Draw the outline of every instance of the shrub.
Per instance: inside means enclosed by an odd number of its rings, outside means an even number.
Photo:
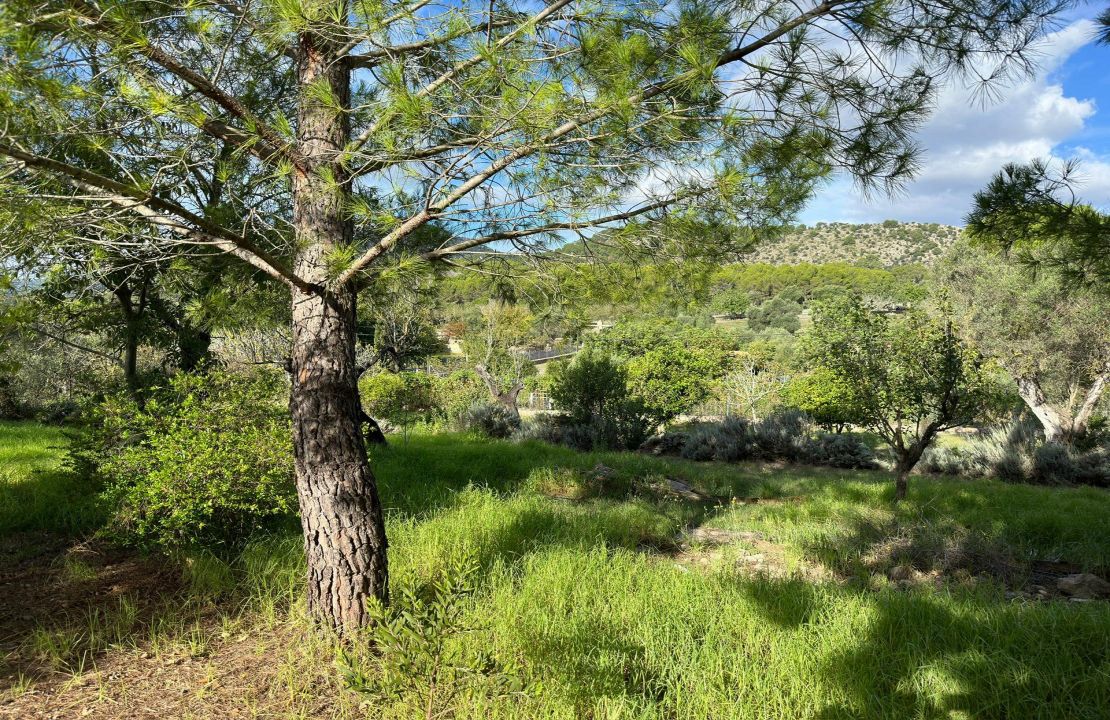
[[[519,415],[512,413],[508,408],[495,403],[483,402],[472,405],[467,411],[464,422],[465,430],[476,432],[491,438],[502,439],[512,436],[521,426],[521,420]]]
[[[649,407],[643,399],[630,394],[626,369],[615,358],[596,350],[587,350],[577,356],[573,362],[554,369],[551,384],[551,395],[556,404],[565,414],[543,429],[544,439],[581,450],[604,449],[637,449],[655,429],[660,421],[658,411]]]
[[[717,369],[709,356],[693,352],[676,344],[669,344],[648,351],[630,361],[628,367],[628,387],[630,395],[641,403],[641,413],[654,419],[656,425],[665,423],[682,414],[688,412],[709,397],[711,389],[711,381]]]
[[[729,417],[718,423],[703,425],[696,428],[688,435],[680,450],[681,456],[687,459],[702,460],[737,461],[754,457],[751,430],[751,426],[745,419],[738,417]],[[663,442],[664,447],[671,443]]]
[[[805,444],[804,451],[804,459],[806,463],[814,465],[848,469],[877,469],[878,465],[873,450],[858,436],[846,433],[820,434]]]
[[[939,448],[928,451],[922,461],[922,468],[928,472],[977,477],[990,476],[1006,482],[1025,482],[1041,484],[1087,484],[1102,486],[1110,484],[1110,457],[1104,447],[1085,451],[1056,444],[1041,443],[1037,424],[1028,420],[1023,420],[982,433],[968,442],[964,448]]]
[[[701,425],[688,432],[667,433],[646,443],[643,450],[656,454],[677,454],[686,459],[702,461],[712,460],[730,462],[755,459],[796,461],[839,468],[870,469],[878,467],[873,451],[859,436],[850,433],[822,434],[811,438],[811,422],[805,415],[796,411],[786,410],[770,415],[761,422],[751,423],[740,417],[730,417],[720,422]]]
[[[589,424],[603,418],[612,418],[617,414],[619,406],[628,399],[626,368],[608,355],[595,350],[584,350],[575,357],[572,362],[556,366],[551,373],[550,395],[556,406],[566,414],[573,424]]]
[[[361,642],[346,643],[338,653],[337,664],[346,688],[364,696],[373,707],[387,710],[386,717],[453,717],[452,708],[459,706],[488,707],[492,700],[531,694],[538,689],[527,680],[523,669],[511,659],[505,661],[461,639],[484,628],[473,625],[475,588],[479,565],[472,557],[454,561],[428,581],[420,582],[402,576],[393,591],[390,606],[371,599],[368,608],[371,622]]]
[[[459,429],[466,429],[468,414],[470,410],[474,405],[489,401],[489,392],[478,376],[473,370],[465,369],[455,371],[441,381],[440,386],[444,415],[449,423]]]
[[[163,387],[154,389],[142,409],[127,397],[113,396],[91,410],[91,431],[74,446],[72,463],[94,474],[105,484],[102,496],[114,515],[108,533],[140,545],[182,546],[204,544],[237,545],[253,531],[296,509],[290,424],[282,399],[284,378],[272,373],[243,374],[211,371],[203,374],[178,374]]]
[[[787,408],[776,411],[759,422],[752,425],[749,432],[756,454],[763,459],[779,459],[793,461],[800,459],[804,453],[804,448],[809,435],[812,423],[806,414],[796,409]]]
[[[387,420],[390,424],[401,427],[407,436],[408,428],[419,422],[432,423],[441,413],[442,407],[435,377],[424,373],[410,372],[386,373],[363,376],[359,384],[361,399],[369,415],[375,418]]]

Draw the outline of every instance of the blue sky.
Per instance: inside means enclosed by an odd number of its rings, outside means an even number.
[[[896,197],[865,197],[845,178],[836,178],[823,188],[800,216],[800,221],[810,224],[820,221],[872,222],[886,219],[961,224],[972,197],[1004,163],[1027,161],[1036,157],[1062,159],[1076,157],[1081,158],[1082,196],[1096,205],[1110,207],[1110,71],[1110,46],[1095,45],[1092,17],[1103,8],[1091,5],[1067,19],[1038,46],[1038,70],[1033,77],[1013,81],[998,89],[999,98],[986,105],[972,100],[970,92],[957,81],[942,90],[935,113],[917,136],[925,151],[921,170]]]

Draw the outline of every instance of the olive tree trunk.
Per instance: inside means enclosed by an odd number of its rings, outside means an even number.
[[[336,51],[331,40],[305,34],[298,49],[298,79],[301,91],[297,145],[304,165],[292,171],[293,221],[298,246],[293,269],[309,286],[292,290],[291,409],[296,478],[307,562],[307,596],[309,609],[320,621],[340,629],[366,625],[368,598],[388,599],[386,544],[383,514],[362,434],[356,358],[356,292],[352,287],[329,284],[329,257],[333,251],[350,243],[353,234],[343,206],[348,187],[343,181],[340,154],[349,134],[346,115],[318,101],[319,94],[307,88],[324,81],[344,107],[349,103],[350,72],[344,63],[335,61]]]

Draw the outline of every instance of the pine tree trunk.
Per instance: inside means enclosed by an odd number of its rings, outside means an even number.
[[[291,409],[297,486],[308,569],[308,602],[310,611],[322,622],[343,630],[367,624],[366,601],[373,596],[384,601],[388,596],[386,542],[382,509],[360,429],[361,411],[357,384],[356,345],[356,294],[352,288],[330,286],[330,254],[352,242],[352,229],[344,208],[348,188],[339,156],[349,136],[346,115],[320,99],[319,83],[326,83],[337,102],[347,107],[350,97],[350,69],[336,58],[335,40],[307,33],[301,36],[298,51],[298,80],[301,88],[297,148],[303,159],[292,175],[293,221],[297,244],[294,271],[312,287],[293,290],[292,317],[293,341],[291,363],[292,378]]]
[[[340,629],[366,625],[366,601],[371,597],[387,600],[388,590],[384,518],[361,432],[355,360],[355,305],[353,292],[327,298],[295,292],[293,308],[293,382],[291,408],[297,486],[308,569],[308,607],[321,621]]]

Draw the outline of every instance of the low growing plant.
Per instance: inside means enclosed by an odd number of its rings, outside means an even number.
[[[89,424],[92,428],[76,451],[75,464],[98,477],[105,484],[101,497],[113,516],[105,532],[135,544],[169,546],[210,545],[237,545],[254,531],[296,510],[290,423],[281,399],[283,378],[270,372],[239,373],[211,371],[200,374],[177,374],[164,387],[155,389],[142,408],[127,397],[115,396],[92,410]]]

